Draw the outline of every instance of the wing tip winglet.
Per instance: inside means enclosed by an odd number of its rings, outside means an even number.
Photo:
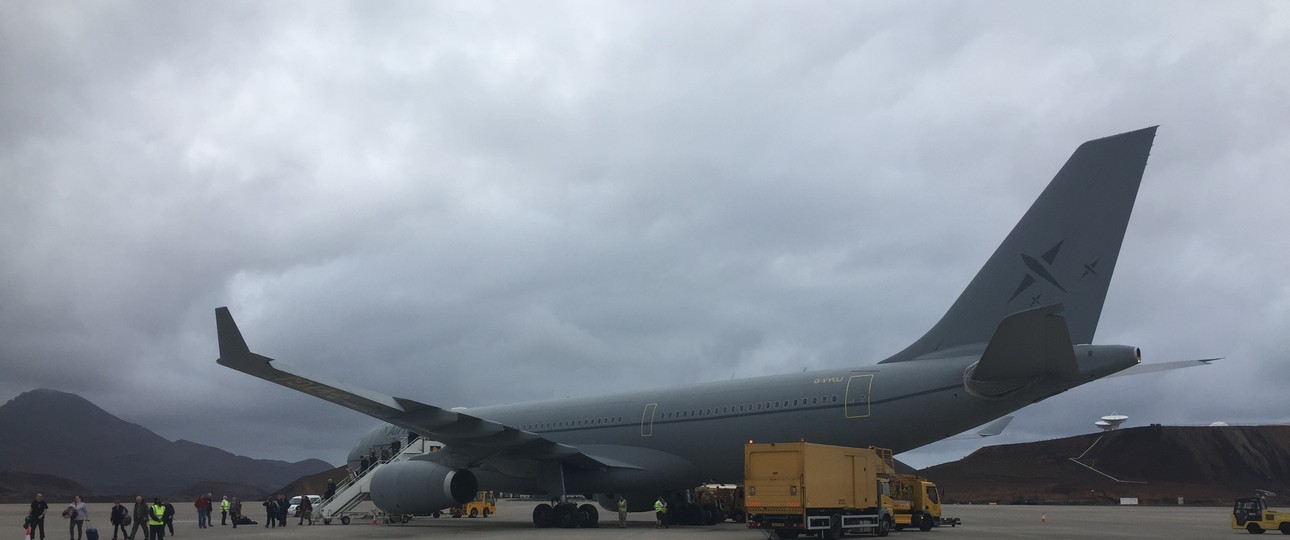
[[[216,317],[219,351],[221,359],[228,359],[239,356],[249,356],[250,351],[228,308],[219,306],[216,310]]]

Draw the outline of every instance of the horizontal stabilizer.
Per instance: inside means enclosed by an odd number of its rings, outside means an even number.
[[[1079,370],[1064,317],[1060,313],[1063,309],[1062,304],[1031,309],[1007,316],[1000,322],[980,359],[965,375],[965,384],[970,392],[979,397],[997,398],[1024,387],[1045,376],[1075,377]]]
[[[1223,358],[1223,357],[1213,358],[1144,364],[1139,364],[1107,376],[1108,377],[1116,377],[1128,375],[1133,375],[1177,369],[1207,365]]]

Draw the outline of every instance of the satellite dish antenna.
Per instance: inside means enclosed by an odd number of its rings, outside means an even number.
[[[1104,431],[1110,431],[1116,429],[1128,419],[1128,416],[1114,413],[1113,414],[1104,416],[1099,420],[1094,424]]]

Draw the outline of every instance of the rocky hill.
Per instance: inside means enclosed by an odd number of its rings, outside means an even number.
[[[51,475],[83,485],[91,495],[134,495],[192,497],[198,490],[209,491],[217,485],[243,492],[242,496],[261,496],[303,476],[333,469],[332,465],[317,459],[292,463],[238,456],[217,448],[186,441],[169,441],[143,427],[120,419],[79,396],[46,388],[24,393],[0,407],[0,433],[23,435],[10,437],[0,447],[0,471]],[[19,502],[28,501],[32,493],[25,493]]]
[[[348,473],[348,466],[342,466],[336,468],[300,478],[272,493],[274,495],[281,494],[288,497],[308,494],[321,495],[325,492],[328,480],[332,480],[340,484]]]
[[[1144,504],[1177,504],[1179,496],[1188,504],[1228,504],[1237,496],[1250,496],[1256,488],[1290,494],[1290,426],[1177,427],[1151,426],[1096,433],[1046,441],[985,447],[961,460],[924,469],[921,473],[937,482],[944,489],[946,501],[964,503],[1116,503],[1122,497],[1136,497]]]
[[[7,471],[0,471],[0,502],[7,503],[29,503],[37,492],[45,495],[48,501],[71,501],[75,495],[88,493],[89,489],[78,483],[62,478],[45,474],[38,474]]]

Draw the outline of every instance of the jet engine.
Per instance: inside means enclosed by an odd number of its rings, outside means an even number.
[[[409,460],[387,464],[372,473],[370,488],[371,498],[376,506],[387,513],[399,515],[424,515],[472,500],[478,489],[478,482],[473,473],[463,469],[455,469],[425,460]]]

